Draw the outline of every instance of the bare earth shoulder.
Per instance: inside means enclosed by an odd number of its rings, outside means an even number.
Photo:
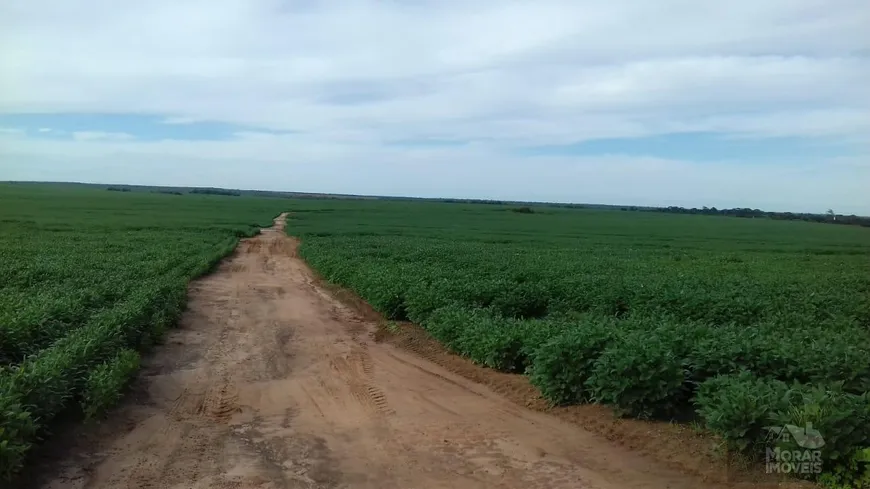
[[[191,284],[189,306],[180,324],[146,361],[133,395],[104,422],[75,441],[52,480],[44,481],[43,488],[105,489],[114,488],[370,488],[375,489],[462,488],[684,488],[715,487],[564,419],[517,404],[488,386],[470,380],[409,343],[376,341],[377,323],[336,299],[295,254],[296,242],[284,234],[284,214],[259,236],[244,241],[215,272]]]

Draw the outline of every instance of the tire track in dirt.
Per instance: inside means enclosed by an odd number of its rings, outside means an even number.
[[[690,489],[716,486],[669,469],[561,419],[510,402],[489,387],[471,381],[447,368],[442,354],[412,337],[401,346],[377,341],[377,323],[346,306],[323,287],[296,253],[297,241],[284,235],[285,214],[258,236],[245,240],[213,273],[194,282],[189,289],[189,305],[178,328],[170,333],[165,344],[144,360],[143,376],[135,384],[136,393],[97,428],[81,428],[78,441],[40,487],[82,489],[149,488],[187,489],[322,488],[401,489],[416,488],[592,489],[653,488]]]

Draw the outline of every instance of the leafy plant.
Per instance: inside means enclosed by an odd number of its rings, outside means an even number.
[[[740,373],[716,376],[701,383],[694,400],[698,413],[708,428],[721,436],[729,448],[738,452],[760,454],[763,450],[768,434],[764,428],[776,425],[776,414],[783,412],[794,402],[798,395],[797,388],[777,380],[759,378],[749,371],[741,371]]]
[[[10,480],[22,467],[26,456],[34,440],[38,427],[29,413],[9,395],[0,395],[0,480]],[[0,388],[5,387],[1,382]]]
[[[497,370],[512,372],[519,372],[524,368],[523,345],[525,330],[517,321],[503,318],[483,310],[472,310],[468,321],[460,331],[455,343],[457,352],[470,358],[475,362]]]
[[[607,348],[596,361],[592,374],[586,384],[595,402],[612,405],[622,414],[643,418],[670,418],[684,413],[689,398],[688,373],[683,359],[674,349],[671,341],[645,332],[631,332],[621,337]]]
[[[832,468],[838,465],[847,464],[857,448],[865,446],[870,438],[870,394],[855,395],[842,391],[842,383],[822,386],[818,385],[806,386],[797,391],[797,395],[788,409],[773,411],[772,418],[778,426],[793,425],[801,427],[810,425],[823,436],[824,445],[819,449],[825,468]],[[793,440],[782,448],[788,449],[801,449]]]
[[[123,349],[113,358],[92,370],[86,381],[81,397],[80,403],[86,419],[94,419],[116,403],[120,398],[125,387],[134,376],[139,367],[140,360],[138,352],[128,349]]]
[[[588,402],[592,395],[587,391],[586,382],[592,374],[596,361],[614,337],[614,324],[609,321],[588,321],[553,337],[545,342],[535,350],[531,357],[531,363],[528,374],[533,385],[539,388],[543,396],[555,405],[574,404]]]
[[[870,489],[870,449],[865,449],[854,450],[846,459],[839,462],[834,467],[827,470],[820,475],[818,481],[822,487],[829,489]]]

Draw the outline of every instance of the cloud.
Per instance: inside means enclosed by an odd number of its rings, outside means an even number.
[[[848,147],[846,153],[869,156],[870,92],[863,88],[870,76],[870,7],[861,0],[739,0],[723,3],[664,0],[659,2],[568,0],[526,2],[475,0],[417,0],[413,2],[245,0],[156,0],[134,4],[89,0],[70,4],[56,0],[35,0],[0,4],[0,114],[113,114],[150,118],[169,126],[220,125],[238,141],[124,141],[124,150],[143,157],[176,158],[181,172],[185,161],[239,161],[239,171],[272,171],[272,162],[359,168],[394,179],[397,188],[417,189],[416,173],[382,171],[389,165],[431,165],[430,171],[459,171],[480,181],[429,179],[436,194],[501,192],[524,196],[522,185],[506,189],[484,171],[498,171],[496,161],[528,166],[557,180],[572,176],[557,159],[521,154],[520,148],[570,145],[590,141],[666,137],[673,134],[712,133],[721,139],[801,138]],[[776,200],[794,206],[829,206],[828,199],[805,192],[797,173],[780,173],[784,161],[811,166],[819,172],[839,164],[843,151],[807,156],[797,144],[790,159],[784,149],[773,159],[747,149],[722,164],[722,172],[731,172],[735,199],[756,186],[746,168],[757,169],[758,177],[777,174]],[[624,154],[573,155],[589,169],[582,178],[606,182],[615,156],[642,166],[677,161],[702,178],[716,154],[684,155],[674,161],[666,153]],[[324,191],[347,186],[333,170],[330,181],[316,180],[317,169],[298,169],[288,187],[321,185]],[[69,158],[96,151],[116,150],[117,141],[104,137],[63,147]],[[21,142],[0,151],[59,161],[50,146]],[[121,132],[141,140],[149,137],[120,126],[77,128],[78,132]],[[362,194],[385,188],[379,183],[354,177],[346,182]],[[634,202],[659,194],[658,189],[637,187],[630,196],[599,185]],[[697,196],[696,205],[710,205],[692,188],[667,185],[674,195]],[[849,188],[853,179],[833,180],[824,179],[834,197]],[[578,190],[571,200],[589,200]],[[202,175],[191,166],[189,179]],[[277,181],[265,176],[259,186]]]
[[[73,139],[77,141],[109,140],[114,141],[121,141],[135,139],[131,134],[115,132],[84,131],[76,131],[72,133]]]
[[[0,127],[0,138],[5,139],[18,138],[22,138],[26,136],[26,132],[19,128]]]
[[[182,125],[193,124],[199,122],[198,120],[190,117],[168,117],[161,121],[162,124],[175,125]]]

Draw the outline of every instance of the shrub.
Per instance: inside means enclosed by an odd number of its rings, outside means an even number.
[[[759,378],[750,372],[744,371],[738,374],[718,376],[702,383],[695,399],[696,406],[707,427],[721,436],[730,448],[760,458],[766,449],[778,448],[785,451],[804,450],[794,438],[776,436],[764,428],[771,426],[779,428],[789,425],[817,430],[825,442],[818,449],[821,453],[821,460],[829,482],[853,480],[860,480],[862,470],[855,458],[863,450],[870,439],[870,394],[855,395],[844,391],[841,383],[811,386],[796,383],[790,384],[774,379]]]
[[[759,367],[762,353],[767,347],[769,340],[756,329],[730,326],[718,327],[708,335],[693,343],[687,353],[687,362],[693,383],[698,384],[716,376],[737,373],[743,368],[755,370]]]
[[[749,371],[743,371],[737,374],[717,376],[701,383],[694,400],[698,412],[708,428],[721,436],[729,448],[742,452],[748,452],[753,448],[758,449],[759,445],[766,437],[765,427],[774,424],[774,413],[785,411],[792,402],[797,394],[794,387],[778,380],[758,378]]]
[[[817,384],[826,383],[834,380],[841,381],[844,392],[860,394],[870,391],[870,341],[865,334],[863,339],[858,333],[838,328],[842,335],[823,335],[818,329],[810,333],[815,341],[792,341],[787,343],[791,348],[792,367],[789,372],[803,382]]]
[[[614,324],[608,321],[589,321],[576,325],[571,329],[551,338],[535,350],[531,357],[531,365],[528,373],[531,381],[552,404],[560,405],[582,403],[591,400],[585,385],[592,373],[596,359],[601,355],[614,336]]]
[[[504,289],[492,302],[492,306],[503,315],[507,317],[520,318],[539,318],[546,315],[550,298],[550,293],[542,283],[526,283],[514,284]]]
[[[710,351],[709,359],[721,357],[728,351],[745,366],[759,375],[772,377],[786,382],[797,381],[803,383],[826,383],[835,380],[843,381],[844,391],[859,394],[870,390],[870,349],[867,345],[870,337],[859,329],[848,324],[830,324],[825,328],[836,328],[841,334],[832,336],[828,330],[813,326],[798,327],[787,329],[782,324],[769,323],[750,328],[745,328],[732,338],[726,338],[720,346],[720,352]],[[742,350],[736,351],[738,344]]]
[[[382,314],[389,320],[407,320],[407,312],[405,308],[404,297],[404,292],[407,288],[406,285],[387,274],[368,276],[364,282],[357,284],[357,292],[371,304],[373,308]]]
[[[473,311],[456,306],[447,306],[436,310],[431,315],[423,324],[427,331],[447,348],[453,351],[458,351],[459,346],[457,342],[464,328],[474,320],[476,316]]]
[[[522,368],[518,370],[527,373],[532,366],[535,353],[549,340],[575,328],[577,323],[560,318],[548,318],[546,319],[525,320],[520,322],[520,325],[524,330],[522,337],[522,345],[520,351],[520,359],[522,363]]]
[[[620,414],[644,418],[669,418],[682,414],[688,404],[689,392],[688,380],[689,375],[675,339],[667,335],[658,335],[656,330],[648,331],[633,331],[623,336],[609,346],[597,360],[591,376],[587,382],[587,387],[592,393],[594,402],[613,405]]]
[[[424,323],[424,328],[450,350],[469,358],[476,363],[502,371],[518,373],[524,372],[530,363],[530,358],[534,351],[549,338],[563,330],[567,326],[561,321],[522,320],[501,317],[492,309],[474,309],[454,305],[437,309]]]
[[[460,331],[455,344],[458,353],[468,357],[476,363],[498,370],[510,372],[520,372],[524,367],[524,361],[523,352],[525,328],[521,327],[521,323],[515,320],[502,318],[484,310],[473,310],[470,315],[469,320]]]
[[[842,383],[832,385],[816,386],[802,386],[789,408],[771,413],[776,426],[792,425],[803,427],[810,425],[822,435],[825,443],[820,449],[824,466],[829,469],[848,463],[849,459],[858,449],[863,448],[870,442],[870,394],[855,395],[842,391]],[[800,449],[793,440],[782,445],[783,449]]]
[[[417,323],[425,323],[431,314],[441,308],[456,304],[454,300],[448,293],[446,287],[442,287],[440,283],[432,283],[420,281],[410,286],[405,295],[404,301],[406,313],[409,319]]]

